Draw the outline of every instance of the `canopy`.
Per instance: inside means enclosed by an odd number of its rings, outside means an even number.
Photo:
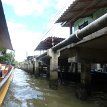
[[[3,8],[1,1],[1,0],[0,1],[0,48],[4,48],[8,49],[13,50],[13,49],[10,38],[7,26],[4,13]]]
[[[39,45],[37,46],[35,50],[46,50],[50,48],[55,45],[64,40],[64,38],[53,37],[49,37],[39,43]]]

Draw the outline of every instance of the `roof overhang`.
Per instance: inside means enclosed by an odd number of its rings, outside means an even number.
[[[91,16],[94,12],[101,8],[107,7],[107,0],[75,0],[68,8],[61,16],[62,17],[58,17],[60,18],[55,22],[57,23],[61,23],[63,27],[64,26],[69,27],[72,25],[73,25],[74,22],[80,18]]]
[[[53,37],[47,37],[47,38],[39,43],[35,50],[35,51],[39,50],[37,51],[41,50],[45,50],[49,49],[53,46],[59,43],[65,39],[66,38]]]
[[[8,49],[13,50],[13,49],[10,38],[7,26],[4,13],[1,1],[0,2],[0,48],[4,48]]]

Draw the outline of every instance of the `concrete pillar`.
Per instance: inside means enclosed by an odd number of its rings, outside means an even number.
[[[91,72],[90,74],[91,68],[91,64],[88,64],[84,63],[86,64],[81,64],[81,83],[85,85],[89,85],[91,81]]]
[[[80,80],[80,84],[79,84],[77,89],[76,92],[77,97],[83,100],[87,99],[88,96],[90,91],[91,75],[91,72],[90,74],[91,68],[91,64],[82,63],[81,65],[81,69]]]
[[[33,65],[30,61],[29,66],[29,71],[32,75],[33,73]]]
[[[39,75],[39,60],[35,59],[35,72],[34,73],[35,77],[38,77]]]
[[[28,63],[28,71],[30,74],[30,63]]]
[[[77,63],[72,63],[73,65],[72,72],[77,73],[78,73]]]
[[[28,67],[27,70],[29,74],[30,66],[29,61],[28,63]]]
[[[60,52],[54,52],[52,51],[54,50],[50,49],[48,50],[48,54],[50,58],[50,76],[49,83],[49,87],[53,89],[57,89],[58,87],[58,58],[60,54],[58,53]]]
[[[26,64],[28,63],[24,63],[23,65],[23,69],[26,70],[27,70],[28,65]]]

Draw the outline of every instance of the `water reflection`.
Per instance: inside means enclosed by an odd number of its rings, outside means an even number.
[[[24,71],[19,69],[15,69],[13,81],[12,82],[7,95],[3,104],[3,107],[99,107],[94,103],[89,101],[85,102],[79,100],[75,97],[74,88],[73,90],[71,86],[60,86],[58,90],[50,90],[48,86],[48,81],[47,81],[44,79],[35,79],[35,77],[30,75]]]

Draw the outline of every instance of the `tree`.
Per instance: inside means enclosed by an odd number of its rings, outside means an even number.
[[[1,56],[0,57],[0,63],[4,63],[11,64],[14,62],[14,52],[11,51],[10,53],[7,53],[7,49],[2,49],[4,48],[0,49],[0,50],[3,55]]]

